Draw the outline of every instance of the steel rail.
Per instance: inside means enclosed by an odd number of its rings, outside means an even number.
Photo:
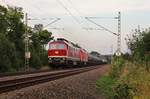
[[[92,67],[80,68],[71,70],[62,72],[47,74],[43,75],[39,75],[31,77],[20,78],[11,80],[0,81],[0,94],[3,93],[11,91],[18,89],[20,89],[26,87],[31,86],[42,83],[46,82],[51,81],[62,78],[69,76],[70,76],[81,73],[85,72],[98,68],[98,66],[90,66]]]
[[[16,73],[11,72],[5,73],[0,73],[0,78],[11,76],[17,76],[24,75],[37,73],[48,72],[53,71],[49,69],[45,70],[37,70],[29,71],[23,72],[25,71],[19,72],[14,72]]]

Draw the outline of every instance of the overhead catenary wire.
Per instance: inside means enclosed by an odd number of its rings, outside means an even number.
[[[43,14],[43,10],[41,10],[41,8],[36,5],[31,4],[28,0],[23,0],[21,1],[25,1],[23,2],[31,6],[36,9],[37,9],[38,13],[40,10],[40,14],[42,12]]]
[[[72,13],[60,0],[57,0],[58,3],[66,10],[77,23],[81,25],[81,23]],[[25,3],[35,8],[35,10],[36,8],[38,12],[39,10],[41,14],[41,11],[43,14],[43,9],[42,11],[41,8],[36,5],[35,5],[31,3],[27,0],[23,0],[24,2]],[[28,18],[28,20],[46,20],[51,19],[53,18]],[[53,22],[51,22],[44,27],[46,27],[50,24]],[[59,19],[57,17],[54,19]],[[47,12],[44,11],[46,14]],[[80,13],[79,10],[78,13]],[[70,1],[70,3],[71,3],[71,2]],[[76,10],[77,12],[77,9]]]
[[[71,12],[60,0],[55,0],[66,10],[77,23],[80,24],[80,22]]]
[[[80,25],[82,24],[80,22],[71,12],[60,0],[55,0],[67,11],[76,22]],[[88,30],[87,32],[89,32]],[[82,27],[82,26],[81,25],[81,27]]]
[[[59,29],[52,26],[50,25],[60,20],[62,18],[54,17],[54,16],[51,18],[33,18],[30,20],[34,20],[32,21],[37,20],[42,20],[53,19],[53,20],[44,26],[42,27],[45,28],[49,29],[51,28],[46,28],[49,27],[53,27],[51,29],[54,29],[59,31],[60,33],[61,31]],[[28,4],[29,4],[33,7],[37,9],[37,11],[40,11],[40,13],[43,12],[47,14],[48,13],[44,11],[46,10],[42,11],[44,10],[40,10],[42,9],[36,5],[34,5],[30,3],[26,0],[24,0],[24,2],[28,2]]]
[[[86,19],[92,23],[100,27],[106,31],[111,33],[117,36],[118,36],[118,34],[114,32],[113,32],[110,30],[101,25],[100,25],[95,22],[91,20],[89,19],[91,18],[85,17],[85,19]]]
[[[89,30],[104,30],[102,29],[98,29],[90,28],[89,23],[88,25],[87,20],[85,20],[86,19],[82,16],[84,15],[82,12],[80,12],[78,8],[74,6],[73,2],[71,0],[67,0],[72,6],[73,9],[80,15],[82,15],[80,16],[82,20],[83,18],[85,21],[84,21],[86,25],[88,28],[83,28],[85,27],[81,28],[85,30],[89,33],[88,29]]]
[[[91,28],[88,26],[88,23],[86,23],[87,24],[88,28],[83,28],[83,29],[86,29],[89,32],[88,30],[105,30],[107,31],[110,32],[116,35],[116,33],[113,32],[101,25],[99,27],[101,27],[101,29],[94,29],[94,28]],[[88,18],[93,19],[97,18],[97,19],[118,19],[118,17],[88,17]],[[73,7],[76,10],[76,12],[78,12],[81,15],[82,13],[75,7],[74,6],[71,0],[67,0]],[[97,24],[94,22],[94,24],[99,25],[99,24]],[[80,16],[82,18],[82,17]],[[85,18],[84,18],[85,19]],[[89,29],[88,28],[89,28]]]
[[[79,14],[81,19],[83,19],[85,18],[81,16],[84,14],[80,12],[74,5],[71,0],[67,0],[72,6],[73,9]],[[81,28],[85,30],[90,34],[90,31],[89,33],[88,29]],[[86,22],[86,26],[89,28],[88,22],[87,24]],[[81,26],[82,26],[82,25],[81,24]]]
[[[58,21],[59,20],[61,19],[56,17],[55,17],[53,18],[28,18],[28,20],[52,20],[54,21],[50,22],[43,27],[45,28]],[[43,12],[45,11],[41,10],[41,8],[36,5],[31,4],[28,0],[24,0],[22,1],[26,2],[33,7],[37,9],[38,12],[40,9],[40,14],[42,12],[46,13],[48,12]]]
[[[79,15],[83,15],[74,5],[71,0],[67,0],[72,6],[72,7]],[[83,17],[81,16],[80,16],[81,18]]]
[[[82,24],[80,22],[72,13],[60,0],[57,0],[58,3],[67,11],[76,22],[80,25],[81,25],[81,28],[82,26]],[[68,1],[72,6],[74,10],[75,8],[75,11],[80,15],[84,15],[75,7],[74,6],[71,0],[68,0]],[[82,20],[83,18],[84,20],[84,17],[80,16]],[[88,26],[88,23],[86,23],[86,26]],[[88,30],[86,30],[89,34],[90,34]],[[82,29],[83,29],[84,28],[82,28]]]
[[[81,19],[84,19],[83,15],[85,15],[83,13],[79,11],[77,7],[75,7],[71,0],[67,0],[72,6],[73,9],[79,14]],[[89,24],[87,23],[86,23],[87,25]]]
[[[78,10],[79,9],[75,7],[71,0],[68,0],[68,1],[71,5],[72,8],[79,14],[81,19],[86,20],[84,21],[86,25],[89,29],[85,29],[83,26],[82,30],[83,29],[89,34],[93,34],[88,30],[92,30],[87,22],[87,21],[84,17],[83,18],[84,14]],[[105,30],[103,29],[95,29],[98,30]],[[81,25],[81,24],[80,23],[80,25]]]
[[[45,28],[54,23],[60,20],[60,18],[58,18],[54,20],[48,24],[43,27]]]
[[[94,19],[117,19],[117,17],[89,17],[87,18]]]
[[[28,20],[48,20],[53,19],[55,18],[28,18]]]

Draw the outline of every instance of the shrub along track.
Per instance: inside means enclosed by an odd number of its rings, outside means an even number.
[[[39,75],[28,77],[20,78],[16,79],[12,79],[1,81],[0,82],[0,94],[3,93],[11,91],[18,89],[20,89],[26,87],[31,86],[42,83],[58,79],[73,75],[89,71],[95,69],[96,69],[100,66],[89,66],[91,67],[87,67],[81,68],[73,69],[66,71],[62,72],[50,73],[52,74]]]

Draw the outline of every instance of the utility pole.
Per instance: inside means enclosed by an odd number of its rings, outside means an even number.
[[[119,56],[121,55],[121,14],[122,13],[118,12],[118,17],[115,19],[118,19],[118,33],[117,44],[117,48],[116,55]]]
[[[111,45],[111,53],[110,51],[111,59],[111,63],[112,65],[113,57],[113,45]]]
[[[28,14],[26,12],[25,17],[25,23],[26,27],[25,34],[25,71],[29,70],[29,61],[30,57],[29,46],[29,41],[28,28]]]
[[[29,50],[29,39],[28,26],[28,20],[39,20],[41,19],[36,19],[28,18],[28,14],[26,12],[25,15],[25,23],[26,27],[25,34],[25,71],[28,71],[29,70],[30,60],[31,54]],[[54,23],[55,23],[61,19],[59,18],[57,18],[42,28],[45,28]],[[44,19],[46,18],[42,19],[42,20],[46,20]]]
[[[93,18],[97,18],[95,19],[102,18],[106,18],[104,17],[85,17],[85,19],[86,19],[92,23],[96,25],[102,29],[113,34],[117,36],[117,46],[116,55],[119,56],[121,55],[121,12],[118,12],[118,16],[116,17],[111,18],[113,19],[117,19],[118,21],[118,33],[116,33],[110,30],[99,24],[98,24],[95,22],[89,19]],[[110,18],[109,17],[109,19],[110,19]]]

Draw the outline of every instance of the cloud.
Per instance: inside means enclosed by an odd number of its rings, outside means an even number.
[[[138,24],[148,24],[149,26],[150,21],[148,20],[150,15],[147,14],[150,10],[150,0],[59,0],[60,1],[63,3],[61,5],[58,1],[58,0],[3,0],[4,1],[0,1],[0,4],[7,4],[15,6],[23,7],[25,12],[28,12],[31,17],[35,17],[39,18],[44,17],[61,17],[62,19],[58,22],[52,25],[55,27],[60,27],[65,28],[65,31],[52,30],[53,34],[57,36],[58,37],[63,37],[68,38],[68,39],[78,43],[82,46],[88,49],[93,50],[102,51],[100,52],[106,53],[110,51],[110,49],[109,51],[110,46],[114,45],[114,52],[116,48],[116,37],[109,33],[104,31],[91,31],[87,32],[87,31],[81,29],[81,27],[85,27],[88,25],[86,24],[82,25],[78,24],[69,14],[64,7],[65,6],[79,21],[83,21],[85,22],[80,16],[115,16],[116,15],[112,15],[118,11],[122,12],[122,38],[123,43],[122,44],[124,50],[126,48],[124,38],[127,32],[128,34],[130,30],[130,29],[134,29]],[[116,20],[112,22],[109,19],[107,23],[106,20],[93,20],[96,22],[107,27],[108,28],[113,31],[117,31],[117,22]],[[86,21],[86,23],[91,27],[98,28],[98,27]],[[48,20],[46,24],[50,22]],[[108,50],[105,49],[108,48]],[[99,43],[94,43],[97,42]]]
[[[61,1],[63,5],[67,7],[71,12],[76,13],[76,12],[73,7],[74,7],[80,11],[81,12],[85,14],[83,15],[90,15],[100,13],[108,13],[114,11],[112,12],[119,11],[125,11],[142,10],[150,10],[150,5],[149,7],[150,1],[150,0],[59,0],[60,1]],[[21,6],[26,10],[29,12],[35,13],[34,12],[42,14],[57,15],[65,15],[67,13],[61,4],[59,4],[58,0],[39,0],[34,0],[34,2],[30,0],[5,0],[5,2],[10,4],[13,5]]]
[[[74,5],[75,3],[77,7],[78,6],[79,9],[86,14],[90,14],[89,15],[91,14],[102,13],[106,12],[105,13],[109,12],[107,13],[114,11],[112,12],[117,11],[126,11],[141,10],[150,10],[150,5],[149,7],[150,1],[148,0],[83,0],[81,1],[83,2],[79,2],[82,0],[74,0],[75,1]]]
[[[0,0],[0,5],[6,6],[6,2],[5,4],[4,1]]]

